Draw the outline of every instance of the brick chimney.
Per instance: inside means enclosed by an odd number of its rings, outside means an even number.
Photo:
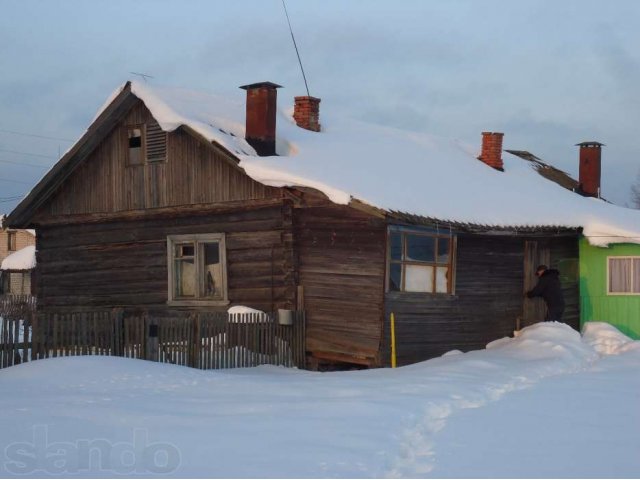
[[[294,120],[299,127],[316,132],[320,132],[319,113],[319,105],[321,100],[319,98],[308,96],[295,96],[294,113]]]
[[[261,82],[239,87],[247,91],[246,108],[246,128],[245,137],[247,141],[256,151],[259,156],[269,156],[276,155],[275,147],[276,139],[276,120],[277,98],[277,88],[281,88],[281,86],[270,82]]]
[[[478,159],[497,170],[504,171],[502,157],[501,159],[503,136],[505,134],[496,132],[482,132],[482,148],[481,153]]]
[[[600,197],[601,178],[601,147],[605,145],[598,142],[591,141],[579,143],[575,145],[580,147],[579,154],[579,189],[581,194],[585,196]]]

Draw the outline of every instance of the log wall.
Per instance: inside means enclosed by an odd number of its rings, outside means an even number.
[[[390,364],[390,350],[389,319],[392,311],[395,315],[398,365],[404,365],[435,357],[454,349],[465,351],[482,348],[490,341],[512,334],[516,325],[516,319],[522,312],[523,258],[522,241],[518,239],[462,236],[457,238],[455,277],[455,295],[433,295],[417,293],[388,292],[386,296],[385,341],[383,347],[385,365]]]
[[[459,235],[457,241],[455,295],[434,295],[400,292],[387,292],[385,298],[385,331],[382,349],[383,364],[390,365],[390,312],[395,314],[398,365],[413,363],[435,357],[454,349],[465,351],[484,348],[488,342],[507,336],[512,336],[522,319],[523,314],[524,270],[524,247],[526,239],[521,237],[500,237]],[[577,237],[559,237],[551,239],[536,240],[546,245],[551,251],[551,268],[561,268],[570,264],[577,258]],[[579,311],[577,277],[574,281],[567,277],[562,281],[566,304],[564,321],[574,328],[578,327]]]
[[[372,365],[378,364],[382,329],[384,286],[386,228],[383,221],[347,207],[334,206],[296,210],[294,223],[299,270],[299,281],[304,293],[304,308],[307,320],[307,349],[314,357],[322,360]]]
[[[150,217],[142,220],[68,225],[44,226],[38,232],[37,256],[40,285],[38,292],[39,309],[43,311],[93,309],[97,307],[119,307],[167,310],[167,235],[210,233],[226,233],[228,290],[231,304],[240,304],[267,311],[295,306],[295,285],[290,263],[293,257],[290,224],[282,220],[291,214],[291,207],[282,203],[275,206],[224,213],[166,217]],[[211,310],[213,307],[199,308],[194,310]]]

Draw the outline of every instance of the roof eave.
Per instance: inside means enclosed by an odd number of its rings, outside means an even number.
[[[89,127],[83,135],[63,157],[56,163],[7,217],[5,223],[12,228],[28,228],[33,226],[32,219],[38,208],[44,204],[84,158],[91,153],[96,145],[115,125],[123,112],[132,106],[138,98],[131,91],[131,85],[128,81],[122,90]]]

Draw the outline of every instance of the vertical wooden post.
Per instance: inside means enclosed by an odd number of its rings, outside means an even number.
[[[0,317],[1,321],[1,325],[2,329],[0,339],[0,368],[4,368],[8,365],[5,365],[5,358],[6,354],[5,352],[6,348],[5,348],[8,342],[8,333],[9,323],[8,318]]]
[[[152,361],[159,361],[159,350],[158,327],[158,322],[156,318],[151,318],[147,315],[145,315],[146,333],[146,352],[145,359]]]
[[[1,317],[0,316],[2,329],[0,339],[0,368],[4,368],[8,366],[5,362],[6,354],[6,349],[8,342],[8,336],[9,322],[7,318]]]
[[[112,311],[112,315],[114,338],[114,351],[113,355],[122,357],[124,356],[123,339],[123,331],[124,309],[116,309]]]
[[[192,350],[193,354],[192,358],[191,367],[197,368],[201,368],[201,354],[202,346],[201,323],[200,314],[194,314],[191,320],[192,330],[193,333],[192,338]]]
[[[30,337],[32,337],[33,319],[36,315],[32,312],[28,312],[30,313],[25,314],[25,320],[23,323],[23,334],[22,357],[22,361],[26,362],[30,361],[29,355],[29,351],[28,346],[30,341]]]
[[[59,315],[55,314],[54,314],[52,319],[53,325],[53,356],[55,359],[58,355],[58,339],[59,333],[58,335],[59,327]]]
[[[396,356],[396,348],[395,325],[395,317],[393,311],[391,314],[391,366],[392,368],[396,368],[397,359]]]

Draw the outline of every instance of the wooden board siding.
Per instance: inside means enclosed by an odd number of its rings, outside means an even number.
[[[579,284],[580,280],[579,275],[579,241],[577,237],[549,239],[550,261],[549,267],[560,270],[560,277],[565,303],[565,309],[562,320],[576,330],[580,330],[580,289]]]
[[[383,221],[347,207],[335,206],[295,210],[294,222],[296,251],[299,265],[299,284],[303,287],[307,326],[307,349],[313,356],[323,359],[373,365],[377,362],[382,331],[383,294],[384,290],[385,228]]]
[[[281,204],[258,209],[215,214],[165,217],[151,217],[143,220],[69,225],[44,226],[39,230],[37,251],[40,286],[38,293],[39,308],[44,310],[93,308],[98,307],[137,307],[163,310],[167,308],[167,235],[207,233],[226,233],[229,298],[232,304],[241,304],[268,311],[278,308],[292,308],[295,304],[295,280],[288,270],[293,253],[290,239],[292,230],[283,221],[284,214],[290,210],[290,206]],[[195,308],[209,310],[213,307]]]
[[[34,222],[38,223],[47,217],[72,214],[105,213],[203,203],[214,203],[250,199],[272,198],[281,195],[279,190],[254,181],[233,165],[235,161],[218,149],[179,129],[167,135],[167,160],[139,166],[128,166],[127,126],[147,123],[153,118],[142,102],[138,102],[125,117],[66,180],[50,201],[40,209]]]
[[[538,282],[538,278],[535,274],[539,265],[550,265],[551,261],[551,254],[548,242],[541,240],[526,240],[524,244],[524,292],[528,291],[534,288]],[[519,325],[522,328],[544,320],[546,317],[547,308],[543,300],[539,298],[534,298],[530,299],[526,297],[523,300],[523,311],[522,320]]]
[[[519,239],[499,237],[479,237],[459,235],[457,241],[455,295],[440,295],[398,292],[386,293],[385,312],[385,334],[383,346],[383,359],[385,366],[390,364],[389,316],[392,311],[395,315],[398,365],[404,365],[435,357],[454,349],[465,351],[482,348],[490,341],[512,334],[516,325],[516,318],[522,314],[523,276],[523,241]]]
[[[523,314],[525,283],[524,267],[526,246],[536,242],[538,247],[546,252],[551,267],[560,269],[566,305],[563,321],[577,330],[579,322],[579,293],[577,276],[561,270],[570,268],[577,261],[578,249],[577,237],[565,237],[528,239],[520,237],[499,237],[460,235],[457,240],[455,295],[433,295],[392,292],[386,293],[385,312],[385,334],[382,353],[385,366],[390,364],[390,352],[389,317],[391,312],[395,313],[398,363],[402,365],[435,357],[454,349],[465,351],[484,348],[490,341],[506,336],[511,336]],[[535,321],[543,321],[545,308],[543,304],[540,310],[543,314]]]

